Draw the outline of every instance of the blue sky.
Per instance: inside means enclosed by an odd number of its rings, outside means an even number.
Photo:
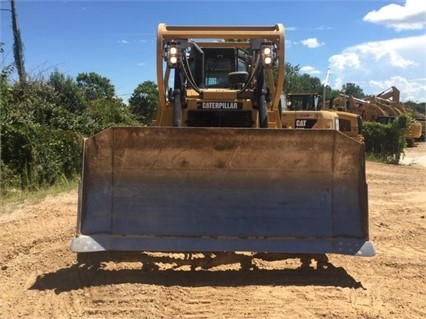
[[[46,76],[55,69],[75,78],[80,72],[95,72],[110,79],[120,97],[128,99],[137,85],[148,80],[156,81],[155,65],[156,61],[155,43],[158,24],[163,23],[171,25],[271,25],[282,23],[286,30],[286,61],[301,67],[301,71],[324,80],[328,67],[331,73],[328,83],[333,89],[340,89],[343,84],[350,82],[358,84],[366,94],[377,94],[395,85],[399,89],[403,100],[426,101],[426,0],[329,0],[221,1],[142,1],[57,1],[16,0],[18,20],[25,49],[25,64],[27,72],[33,77]],[[5,10],[10,8],[10,2],[1,0],[1,42],[5,42],[1,65],[13,62],[11,21],[10,12]]]

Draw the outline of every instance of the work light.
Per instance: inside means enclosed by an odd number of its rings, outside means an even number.
[[[167,63],[169,67],[174,68],[178,66],[179,58],[179,44],[176,42],[169,42],[167,45],[166,51],[167,53]]]
[[[263,66],[267,68],[272,67],[274,60],[274,53],[273,49],[272,44],[268,43],[264,44],[263,44],[261,49],[262,55]]]

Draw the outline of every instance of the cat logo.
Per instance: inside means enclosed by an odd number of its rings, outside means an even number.
[[[295,120],[295,128],[300,128],[309,129],[314,127],[317,121],[316,119],[299,119]]]
[[[307,120],[296,120],[295,123],[295,127],[298,128],[305,128],[306,126],[306,124]]]

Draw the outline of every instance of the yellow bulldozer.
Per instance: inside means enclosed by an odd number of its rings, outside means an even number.
[[[106,260],[128,259],[143,252],[230,253],[236,252],[305,256],[325,256],[330,253],[358,256],[374,256],[375,250],[369,238],[368,196],[365,169],[364,145],[335,129],[301,130],[282,128],[280,103],[284,80],[284,28],[282,24],[270,26],[176,26],[159,24],[157,36],[157,78],[160,106],[155,123],[147,127],[112,127],[84,140],[82,177],[80,183],[77,230],[70,246],[82,263],[94,256]]]
[[[364,139],[362,133],[362,120],[361,116],[350,112],[333,110],[325,106],[321,101],[321,95],[314,93],[288,93],[283,96],[282,111],[282,127],[285,128],[308,129],[332,129],[337,130],[363,143]]]

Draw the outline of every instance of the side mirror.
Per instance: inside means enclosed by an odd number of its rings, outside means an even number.
[[[244,85],[248,80],[249,79],[249,75],[248,72],[244,71],[238,71],[234,72],[230,72],[228,75],[228,83],[230,84],[231,88],[239,87],[240,85]]]

